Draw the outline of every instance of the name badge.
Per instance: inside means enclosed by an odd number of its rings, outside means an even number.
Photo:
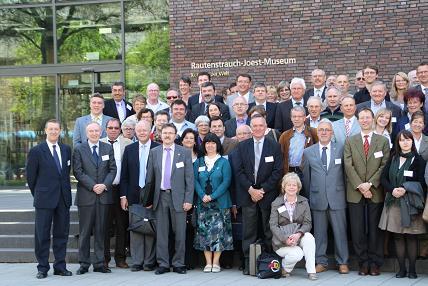
[[[146,218],[144,218],[143,221],[147,221],[145,222],[150,221]]]
[[[184,162],[180,162],[176,163],[176,168],[180,168],[184,167]]]
[[[202,172],[205,171],[205,167],[201,166],[203,167],[199,167],[198,170],[198,172]]]
[[[267,162],[265,163],[274,162],[274,160],[273,156],[268,156],[270,157],[265,157],[265,162]]]
[[[397,118],[396,117],[392,117],[391,120],[392,123],[396,123],[397,122]]]
[[[307,144],[309,144],[311,139],[310,137],[307,137]]]
[[[407,177],[413,177],[413,171],[405,170],[404,172],[404,176]]]
[[[335,159],[335,164],[341,164],[341,159],[339,158],[340,159]]]
[[[280,213],[284,213],[282,212],[286,211],[286,207],[284,206],[282,206],[278,208],[278,212]]]
[[[126,108],[131,111],[132,107],[128,104],[127,103]]]
[[[70,166],[71,164],[70,160],[67,161],[67,166]]]
[[[109,160],[109,155],[103,155],[102,157],[102,161],[106,161]]]
[[[375,158],[379,158],[383,157],[383,152],[381,151],[377,151],[379,152],[375,152],[374,155]]]
[[[410,124],[408,123],[406,124],[405,125],[405,130],[409,130],[410,128]]]

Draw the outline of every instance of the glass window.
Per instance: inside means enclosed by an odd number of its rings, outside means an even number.
[[[120,14],[120,3],[105,3],[101,4],[96,4],[73,6],[57,6],[57,37],[58,63],[74,63],[95,62],[109,60],[121,60],[121,37]]]
[[[3,5],[20,4],[25,4],[42,3],[51,3],[51,0],[1,0],[0,5],[0,6]]]
[[[0,9],[0,43],[0,65],[18,65],[41,64],[49,64],[54,63],[53,34],[52,9],[48,7],[38,7],[36,8]]]
[[[126,78],[127,88],[131,93],[140,92],[145,92],[145,87],[151,82],[157,82],[160,86],[161,90],[167,90],[169,86],[169,54],[170,56],[169,43],[168,12],[168,4],[166,0],[155,0],[141,1],[134,0],[125,3],[125,28]]]
[[[37,144],[44,139],[44,125],[47,119],[55,118],[55,77],[39,76],[35,77],[0,78],[0,84],[2,88],[0,95],[0,101],[2,104],[2,111],[0,114],[0,186],[25,186],[25,165],[27,156],[29,149]]]

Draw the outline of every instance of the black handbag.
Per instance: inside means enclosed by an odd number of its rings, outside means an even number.
[[[139,233],[145,235],[149,235],[154,236],[156,233],[156,220],[152,209],[148,209],[139,204],[134,204],[129,207],[130,218],[128,230]]]
[[[257,274],[256,276],[261,279],[273,278],[277,279],[281,278],[282,273],[281,268],[282,258],[278,255],[275,253],[262,252],[258,257],[257,260]]]

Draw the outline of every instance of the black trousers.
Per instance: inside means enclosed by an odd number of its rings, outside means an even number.
[[[50,269],[49,262],[49,252],[51,241],[51,227],[53,224],[52,235],[52,247],[55,259],[53,266],[53,268],[60,271],[66,269],[66,263],[65,261],[67,244],[69,235],[70,217],[69,208],[65,204],[63,197],[61,195],[57,207],[53,209],[47,209],[35,208],[35,253],[38,263],[37,267],[39,271],[46,272]]]
[[[249,206],[243,206],[242,209],[243,233],[242,248],[245,258],[249,258],[249,250],[250,244],[254,243],[259,239],[263,240],[264,246],[266,251],[271,252],[272,250],[272,235],[269,224],[270,215],[271,209],[267,209],[261,208],[257,203],[253,203]]]
[[[374,203],[369,200],[363,198],[357,203],[348,203],[349,208],[349,212],[352,243],[358,259],[359,266],[369,266],[374,265],[379,267],[382,266],[384,257],[384,249],[383,245],[384,239],[384,232],[378,228],[378,226],[384,203]]]
[[[111,260],[110,245],[111,236],[115,237],[115,248],[114,257],[116,263],[121,262],[125,262],[126,260],[127,233],[127,229],[129,224],[129,220],[128,213],[123,210],[120,205],[120,191],[118,186],[113,186],[113,195],[114,203],[108,206],[106,233],[104,247],[104,251],[105,261],[108,262]]]

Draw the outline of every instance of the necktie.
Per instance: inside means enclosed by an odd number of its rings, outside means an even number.
[[[368,139],[369,135],[364,135],[364,139],[365,137],[363,148],[364,146],[364,151],[366,158],[367,158],[369,150],[369,144]]]
[[[145,145],[141,145],[140,150],[140,158],[139,162],[140,164],[139,181],[139,185],[142,189],[145,185],[146,173],[146,158],[147,158],[146,154]]]
[[[349,119],[345,119],[345,131],[346,137],[349,137],[350,133],[350,121]]]
[[[118,115],[119,117],[119,119],[122,123],[125,118],[125,115],[124,110],[121,103],[116,103]]]
[[[92,151],[92,156],[95,161],[97,166],[98,166],[98,161],[99,157],[96,151],[97,147],[95,144],[93,147],[92,145],[93,153]]]
[[[205,110],[205,115],[208,115],[209,113],[209,105],[206,105]]]
[[[301,106],[301,102],[295,102],[296,107],[297,106]]]
[[[327,155],[326,151],[327,147],[322,147],[321,161],[324,168],[327,170]]]
[[[164,174],[163,183],[164,189],[171,189],[171,152],[170,154],[171,148],[165,148],[166,154],[164,169]]]
[[[51,146],[53,147],[53,155],[57,168],[59,172],[60,174],[61,172],[61,168],[62,170],[58,154],[56,150],[56,145]]]
[[[260,150],[260,141],[255,141],[255,164],[254,169],[255,179],[255,183],[257,180],[257,175],[260,162],[261,153]]]
[[[425,96],[428,96],[428,87],[426,87],[425,89],[424,87],[424,92]]]
[[[118,141],[116,140],[108,140],[108,142],[112,145],[116,142]]]

